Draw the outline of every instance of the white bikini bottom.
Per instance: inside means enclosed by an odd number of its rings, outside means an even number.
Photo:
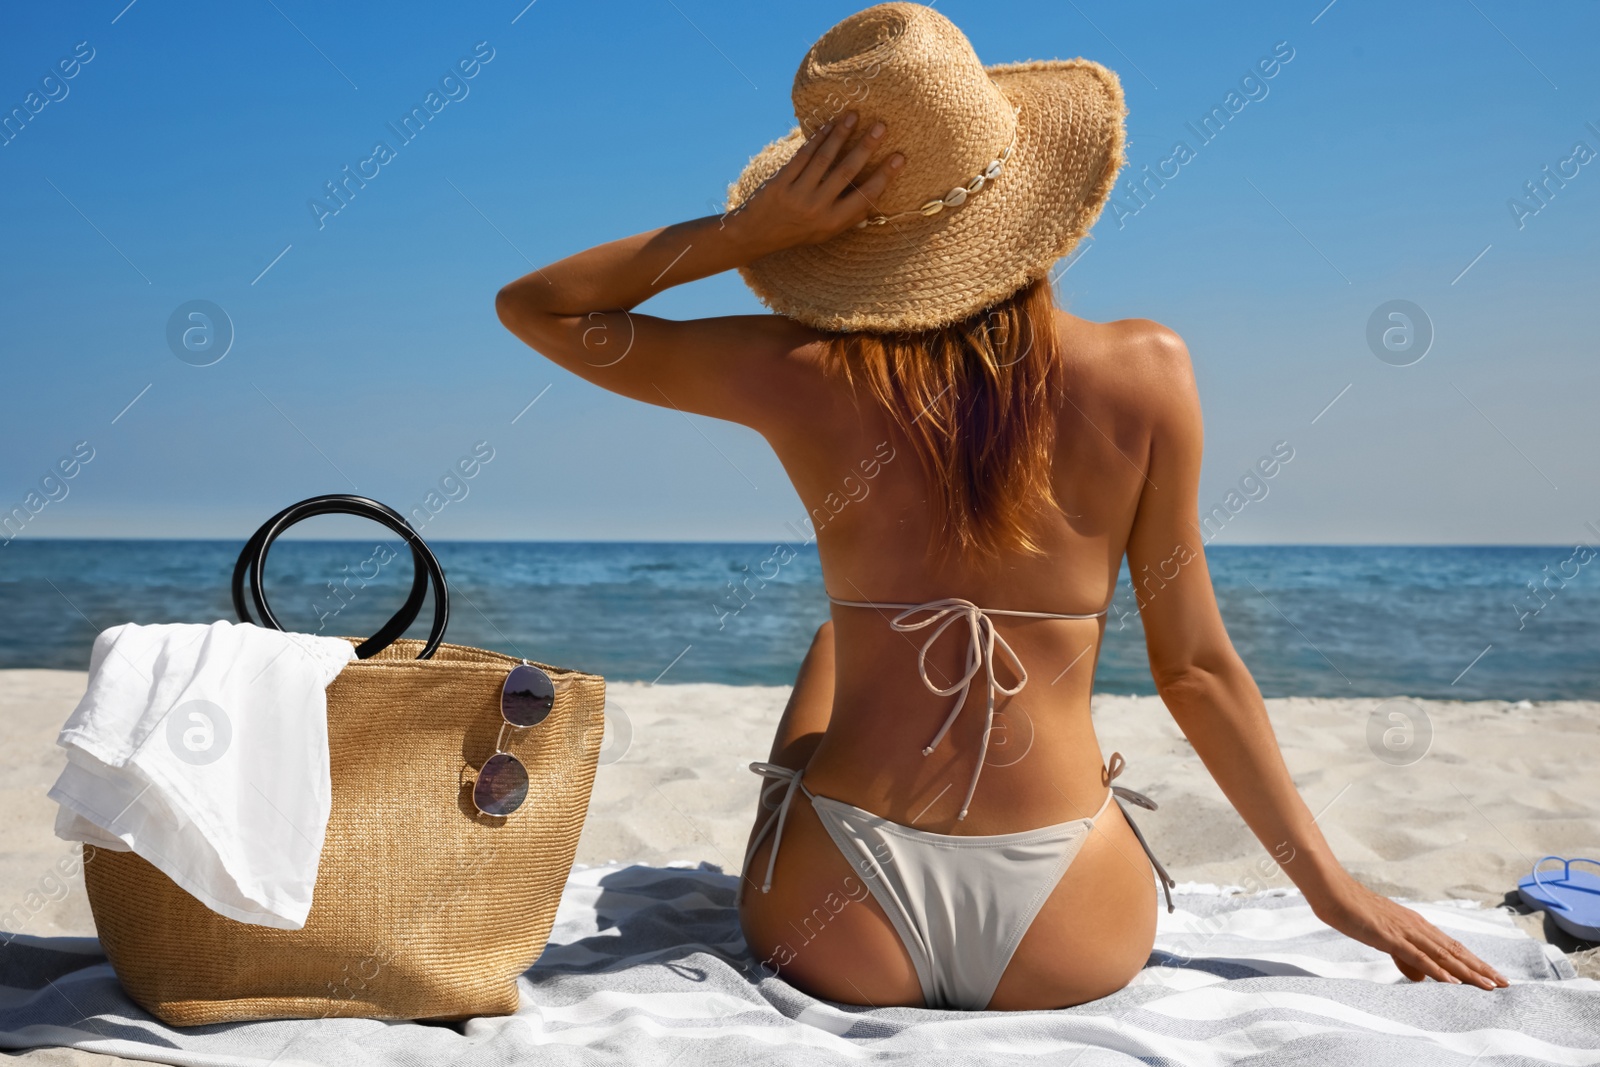
[[[762,803],[773,812],[753,841],[745,863],[775,826],[777,830],[762,891],[769,891],[783,828],[795,791],[804,792],[839,851],[861,875],[899,935],[915,969],[927,1008],[985,1009],[1023,937],[1114,797],[1154,809],[1155,803],[1135,792],[1113,785],[1095,816],[1014,833],[963,836],[932,833],[905,826],[851,805],[811,793],[801,782],[803,771],[767,763],[751,763],[751,769],[784,789],[782,800],[774,808],[765,789]],[[1171,882],[1129,819],[1172,909]],[[1121,756],[1113,754],[1112,769],[1121,771]]]

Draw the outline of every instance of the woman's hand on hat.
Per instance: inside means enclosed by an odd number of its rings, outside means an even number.
[[[896,152],[861,178],[862,171],[871,155],[879,148],[886,130],[882,122],[875,123],[846,150],[846,146],[859,117],[852,111],[818,129],[775,174],[752,195],[739,212],[740,222],[764,253],[784,248],[821,243],[850,229],[876,211],[876,203],[900,169],[905,159]]]

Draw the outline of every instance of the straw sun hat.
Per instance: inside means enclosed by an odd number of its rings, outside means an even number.
[[[882,120],[888,131],[862,174],[898,150],[907,162],[864,224],[816,245],[790,247],[740,267],[740,274],[765,305],[779,313],[824,331],[921,331],[959,321],[1017,292],[1069,251],[1098,218],[1123,162],[1125,101],[1117,76],[1098,63],[1077,59],[983,66],[963,33],[942,14],[917,3],[884,3],[854,14],[829,30],[807,51],[791,89],[799,126],[755,155],[729,191],[728,209],[742,205],[822,125],[850,110],[860,114],[859,131]]]

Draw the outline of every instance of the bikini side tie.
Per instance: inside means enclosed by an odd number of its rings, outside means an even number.
[[[765,779],[760,795],[760,806],[770,814],[752,839],[745,856],[736,901],[741,898],[751,859],[768,834],[776,831],[762,887],[763,894],[769,892],[785,824],[794,793],[798,790],[809,794],[801,783],[805,768],[796,769],[773,763],[757,761],[749,764],[749,769]],[[774,794],[781,791],[783,798],[774,805],[772,801]]]
[[[1121,802],[1125,800],[1147,810],[1154,811],[1158,809],[1157,803],[1142,793],[1120,786],[1109,784],[1125,770],[1125,761],[1120,752],[1113,752],[1106,770],[1106,781],[1125,819],[1135,835],[1138,842],[1152,864],[1161,882],[1166,899],[1168,912],[1173,913],[1175,909],[1171,890],[1176,884],[1154,854],[1136,823]]]

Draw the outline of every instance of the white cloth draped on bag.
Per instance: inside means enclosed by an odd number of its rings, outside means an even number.
[[[58,737],[68,763],[48,795],[59,804],[56,835],[99,847],[136,852],[217,913],[239,921],[289,930],[303,928],[310,907],[331,800],[325,689],[356,651],[345,639],[275,631],[246,623],[122,625],[101,632],[93,646],[87,690]]]

